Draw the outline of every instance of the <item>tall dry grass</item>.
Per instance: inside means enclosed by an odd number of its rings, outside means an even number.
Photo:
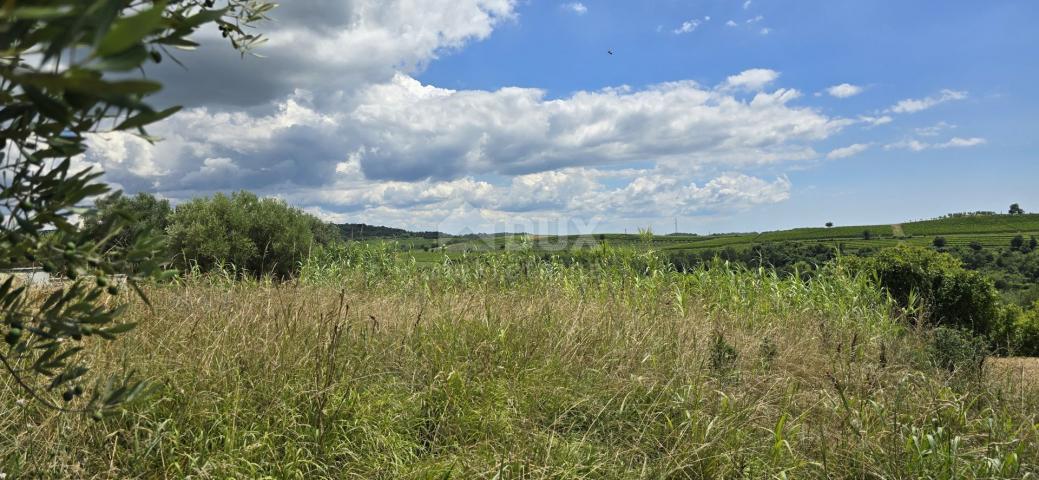
[[[49,413],[30,403],[20,406],[14,386],[0,382],[0,471],[16,478],[1011,478],[1039,473],[1039,396],[1023,385],[931,368],[925,334],[906,328],[899,311],[866,281],[833,269],[808,282],[720,265],[687,275],[668,271],[649,256],[603,251],[576,262],[507,254],[422,268],[382,251],[354,251],[307,266],[296,283],[246,282],[218,276],[194,277],[148,291],[153,308],[134,300],[126,316],[142,324],[130,336],[98,350],[109,369],[133,368],[159,386],[153,399],[97,423],[81,417]]]

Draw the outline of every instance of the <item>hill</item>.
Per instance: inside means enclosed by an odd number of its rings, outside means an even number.
[[[1028,237],[1039,234],[1039,214],[1010,215],[1006,214],[973,214],[969,215],[952,215],[936,219],[884,225],[865,225],[824,228],[801,228],[770,232],[701,237],[697,240],[664,247],[671,250],[697,250],[723,248],[744,248],[767,243],[792,241],[834,244],[841,244],[852,250],[863,248],[878,248],[903,243],[918,245],[931,245],[936,237],[944,237],[950,246],[977,244],[986,247],[1000,247],[1009,245],[1012,239],[1018,235]]]
[[[428,231],[420,232],[413,232],[404,229],[358,223],[346,223],[344,224],[334,224],[339,230],[344,239],[351,240],[398,238],[420,238],[433,239],[451,237],[451,235],[441,232],[432,232]]]
[[[1012,215],[990,213],[951,214],[941,218],[901,223],[790,229],[764,232],[730,233],[706,235],[686,234],[672,234],[649,237],[632,234],[605,234],[560,236],[516,234],[454,237],[448,244],[442,244],[446,252],[482,252],[516,248],[528,243],[536,250],[555,252],[585,248],[605,242],[615,246],[640,246],[653,249],[675,251],[705,251],[731,248],[739,250],[770,243],[791,242],[842,246],[847,251],[853,252],[864,248],[876,249],[903,243],[922,246],[932,245],[936,236],[944,237],[948,246],[966,246],[974,244],[984,247],[1006,247],[1018,234],[1028,239],[1032,236],[1039,236],[1039,214]],[[409,233],[413,237],[419,234]]]

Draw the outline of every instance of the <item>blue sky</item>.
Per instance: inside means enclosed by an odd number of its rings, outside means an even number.
[[[1013,201],[1039,210],[1038,95],[1034,86],[1039,70],[1039,3],[1032,1],[963,1],[715,0],[699,1],[317,0],[306,5],[285,5],[274,16],[264,57],[236,62],[214,39],[197,54],[184,55],[188,71],[159,71],[174,86],[161,100],[186,104],[190,108],[163,127],[167,141],[153,148],[124,138],[103,138],[88,157],[127,190],[151,190],[176,201],[194,195],[245,188],[280,197],[328,219],[446,230],[569,230],[620,231],[648,225],[669,232],[678,216],[680,230],[700,233],[761,230],[815,225],[895,222],[968,210],[1003,210]],[[249,142],[216,132],[237,131]]]

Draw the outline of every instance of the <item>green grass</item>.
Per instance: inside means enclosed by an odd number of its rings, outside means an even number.
[[[1004,233],[1011,234],[1039,232],[1039,214],[1028,214],[1024,215],[993,215],[961,217],[906,223],[902,224],[904,230],[907,235],[939,235],[962,234],[983,234]]]
[[[897,237],[898,230],[891,225],[879,225],[826,228],[805,228],[782,231],[717,237],[703,237],[696,241],[664,246],[663,250],[702,250],[728,248],[745,249],[762,243],[787,241],[816,242],[831,245],[841,244],[852,251],[863,248],[882,248],[904,243],[921,246],[930,246],[938,235],[945,237],[949,246],[967,246],[975,242],[985,247],[1008,247],[1012,239],[1019,234],[1027,237],[1039,234],[1039,215],[994,215],[985,216],[961,217],[900,224],[902,237]],[[867,229],[874,235],[872,240],[864,240],[864,233]]]
[[[218,275],[186,279],[182,284],[148,289],[153,308],[133,300],[126,317],[142,324],[130,336],[97,351],[111,370],[130,365],[161,388],[155,398],[97,423],[77,416],[53,414],[30,402],[21,406],[16,386],[0,379],[0,470],[13,478],[835,478],[1021,478],[1039,473],[1039,397],[1033,386],[1014,377],[957,375],[930,367],[926,333],[909,328],[897,309],[865,279],[831,269],[806,282],[762,272],[717,268],[678,275],[653,254],[613,249],[594,249],[580,265],[538,261],[525,252],[481,255],[425,266],[386,245],[368,245],[306,263],[300,281],[281,285],[234,281]]]
[[[528,244],[537,251],[556,253],[596,246],[604,242],[612,246],[662,250],[701,250],[730,248],[743,249],[767,242],[818,242],[835,245],[842,244],[853,250],[866,247],[879,248],[905,243],[924,246],[931,245],[936,236],[945,236],[950,246],[964,246],[977,242],[986,247],[1006,247],[1015,235],[1039,236],[1039,214],[1022,215],[985,215],[939,219],[891,225],[840,226],[831,228],[805,228],[759,233],[708,235],[703,236],[681,235],[654,236],[648,241],[636,234],[600,234],[581,236],[567,236],[503,235],[478,239],[453,238],[438,240],[419,239],[372,240],[367,243],[387,243],[398,245],[400,249],[412,251],[422,263],[439,263],[446,255],[456,258],[464,253],[475,254],[522,249]],[[866,242],[863,237],[868,229],[874,238]],[[424,246],[435,251],[429,252],[422,251]]]
[[[852,226],[828,228],[802,228],[790,230],[762,233],[753,239],[758,242],[783,241],[822,240],[837,239],[850,239],[863,238],[864,232],[868,230],[874,237],[889,237],[893,235],[891,225],[870,225],[866,226]]]

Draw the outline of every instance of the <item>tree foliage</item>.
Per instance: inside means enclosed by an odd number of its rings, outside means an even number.
[[[959,260],[949,255],[927,249],[905,245],[882,250],[870,258],[848,258],[849,263],[875,275],[879,284],[899,303],[908,308],[924,307],[927,316],[932,323],[966,329],[981,335],[987,335],[999,314],[999,296],[991,281],[980,273],[965,269]]]
[[[26,395],[54,409],[86,411],[96,416],[142,392],[143,386],[124,377],[106,381],[91,372],[89,358],[82,354],[90,339],[110,340],[133,327],[116,321],[123,305],[106,297],[120,292],[111,277],[120,272],[130,273],[126,283],[135,288],[143,280],[164,274],[155,254],[161,249],[155,237],[141,236],[106,256],[103,251],[129,227],[125,218],[86,231],[73,226],[73,215],[92,216],[90,209],[81,207],[87,199],[108,193],[109,188],[99,180],[100,172],[73,168],[73,159],[86,151],[89,134],[125,130],[148,138],[144,128],[175,113],[179,108],[155,109],[145,99],[162,88],[160,83],[133,73],[170,56],[168,48],[190,48],[196,45],[190,38],[200,26],[216,23],[233,46],[244,51],[263,39],[245,30],[274,6],[258,0],[227,0],[217,9],[213,0],[146,1],[142,0],[40,0],[5,2],[0,8],[0,154],[0,270],[28,261],[69,279],[39,302],[10,276],[0,286],[0,304],[3,310],[2,329],[6,345],[0,349],[0,363]]]
[[[232,267],[240,274],[262,275],[269,274],[280,277],[289,277],[297,271],[299,264],[314,248],[334,242],[339,234],[334,227],[279,200],[259,197],[243,190],[229,196],[218,194],[208,198],[197,198],[178,206],[171,217],[168,232],[170,245],[177,265],[182,268],[198,268],[206,272],[222,265]]]
[[[168,225],[172,209],[168,200],[158,198],[153,195],[143,192],[133,196],[124,196],[121,191],[114,194],[96,199],[95,210],[84,220],[82,228],[89,235],[98,238],[102,232],[121,222],[127,222],[126,226],[102,246],[103,251],[110,252],[114,249],[126,249],[137,239],[152,236],[163,236]]]

